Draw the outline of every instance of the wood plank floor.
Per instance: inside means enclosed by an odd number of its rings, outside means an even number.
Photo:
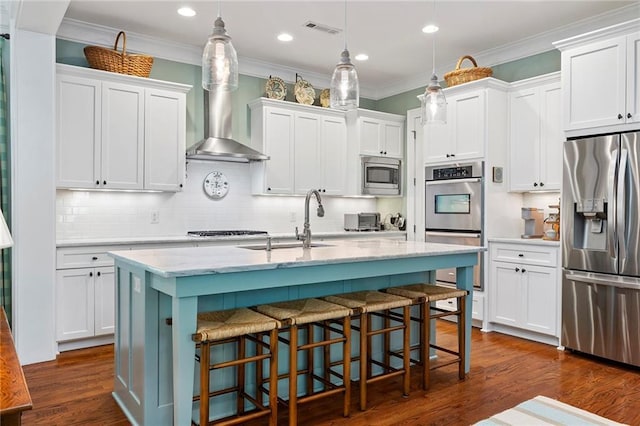
[[[300,410],[300,425],[468,425],[536,396],[545,395],[616,421],[640,426],[640,369],[593,359],[587,356],[559,351],[554,347],[496,333],[483,333],[474,328],[472,338],[472,366],[466,382],[458,382],[455,365],[434,371],[431,390],[426,393],[419,389],[420,380],[417,368],[412,378],[411,394],[407,399],[401,396],[400,381],[393,379],[371,386],[369,409],[361,413],[357,407],[357,386],[353,390],[351,418],[341,418],[341,398],[329,398],[305,405]],[[63,353],[54,361],[26,366],[24,370],[33,401],[33,410],[24,413],[23,418],[24,425],[128,425],[126,418],[110,395],[113,385],[113,346],[100,347]],[[438,324],[439,334],[444,344],[453,339],[454,329],[450,324]],[[281,423],[286,424],[286,413],[281,409]]]

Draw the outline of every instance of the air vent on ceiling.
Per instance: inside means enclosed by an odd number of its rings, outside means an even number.
[[[343,30],[335,28],[329,26],[311,21],[307,21],[304,25],[306,27],[310,29],[316,30],[327,33],[333,35],[340,34]]]

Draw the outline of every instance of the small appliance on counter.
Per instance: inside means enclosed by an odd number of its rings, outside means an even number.
[[[556,209],[559,211],[555,213],[550,213],[548,217],[544,220],[545,226],[544,237],[542,238],[546,240],[557,241],[560,239],[560,204],[556,204],[547,206],[552,209]]]
[[[543,211],[537,208],[529,207],[523,207],[521,211],[521,216],[525,223],[524,232],[520,237],[524,239],[539,238],[543,237],[544,228],[543,215]]]
[[[380,213],[348,213],[344,215],[344,227],[345,231],[379,231],[381,227]]]

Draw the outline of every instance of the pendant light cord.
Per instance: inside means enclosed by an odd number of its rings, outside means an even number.
[[[344,50],[347,50],[347,0],[345,0],[344,5]]]
[[[217,17],[221,17],[221,2],[222,1],[218,0],[217,5],[218,6],[217,9],[218,9],[217,12]]]
[[[436,64],[435,60],[436,56],[436,44],[435,40],[436,36],[436,32],[433,33],[432,42],[432,58],[433,70],[432,75],[436,75]],[[434,0],[433,3],[433,15],[434,25],[437,25],[436,20],[436,0]]]

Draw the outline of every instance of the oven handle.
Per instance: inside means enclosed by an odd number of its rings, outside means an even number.
[[[460,238],[476,238],[480,239],[482,234],[478,233],[471,233],[449,232],[425,231],[425,235],[434,236],[438,236]]]
[[[473,178],[474,177],[470,178],[456,179],[434,180],[429,180],[424,183],[429,186],[432,185],[438,185],[458,183],[475,183],[482,182],[482,178],[481,177],[477,177]]]

